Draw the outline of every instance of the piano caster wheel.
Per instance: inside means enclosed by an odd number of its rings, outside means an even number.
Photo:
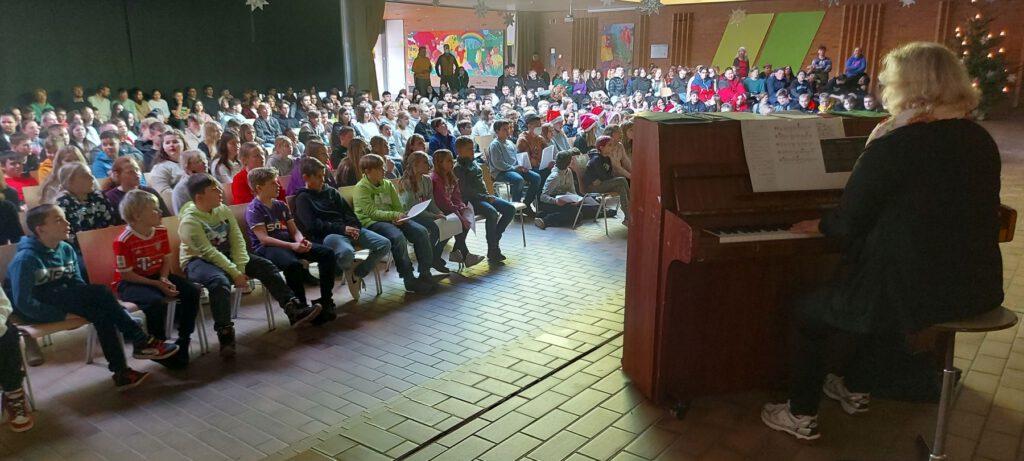
[[[686,414],[689,410],[690,406],[689,402],[680,402],[671,406],[670,410],[675,418],[678,420],[684,419]]]

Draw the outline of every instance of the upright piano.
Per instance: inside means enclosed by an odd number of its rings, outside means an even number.
[[[642,115],[636,117],[630,203],[623,369],[642,393],[657,404],[676,404],[704,395],[778,386],[783,382],[788,355],[789,303],[796,295],[827,280],[838,266],[839,244],[824,237],[800,238],[785,231],[792,223],[820,217],[839,202],[842,190],[753,193],[745,156],[740,120],[710,120],[680,123]],[[846,137],[867,136],[880,118],[843,118]]]

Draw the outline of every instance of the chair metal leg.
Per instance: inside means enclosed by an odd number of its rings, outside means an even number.
[[[198,315],[197,329],[200,347],[200,355],[206,354],[209,350],[209,346],[206,328],[206,312],[202,305],[200,305]]]
[[[177,303],[177,300],[172,300],[167,303],[166,315],[165,320],[165,337],[170,338],[171,331],[174,329]]]
[[[574,231],[577,227],[579,223],[579,219],[580,219],[583,207],[582,203],[577,207],[578,209],[577,214],[571,227]]]
[[[945,334],[945,359],[941,394],[935,434],[933,445],[929,459],[932,460],[946,460],[945,446],[947,426],[949,416],[953,401],[953,389],[955,382],[956,373],[954,366],[955,333],[951,332]]]
[[[94,327],[91,324],[86,327],[89,329],[87,335],[86,353],[86,357],[85,364],[92,364],[94,361],[94,346],[97,339],[97,334]]]
[[[276,324],[275,317],[272,306],[272,302],[270,294],[268,290],[264,286],[264,301],[267,318],[268,327],[268,331],[274,331],[276,328]]]
[[[37,408],[36,402],[34,398],[34,393],[29,375],[29,367],[27,361],[27,356],[25,350],[24,341],[35,341],[35,338],[21,334],[22,342],[20,349],[25,385],[26,390],[31,408],[34,412]]]

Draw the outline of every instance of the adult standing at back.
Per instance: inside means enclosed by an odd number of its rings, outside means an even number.
[[[845,74],[849,80],[855,80],[866,72],[866,60],[863,55],[860,47],[855,47],[850,57],[845,61]]]
[[[745,47],[739,47],[737,54],[733,62],[733,68],[736,75],[741,77],[748,75],[750,67],[747,55],[747,51]]]
[[[440,78],[440,86],[446,86],[450,89],[454,83],[454,80],[456,69],[459,65],[456,57],[452,54],[450,45],[445,44],[443,48],[444,52],[439,57],[436,62],[434,67],[437,74]]]
[[[883,371],[887,356],[904,349],[905,335],[939,323],[968,318],[999,307],[1003,299],[1002,261],[998,243],[1001,163],[999,149],[985,129],[968,118],[980,100],[959,57],[941,44],[915,41],[891,51],[884,59],[880,80],[884,83],[882,99],[894,116],[875,127],[848,180],[839,206],[818,219],[795,224],[790,231],[825,235],[841,242],[842,261],[846,262],[835,279],[797,302],[794,306],[799,334],[792,350],[789,402],[765,405],[760,416],[767,426],[809,441],[818,438],[817,409],[823,394],[839,402],[847,414],[869,412],[871,392],[890,379]],[[848,343],[857,353],[837,369],[837,374],[827,374],[825,348],[832,338]]]
[[[430,74],[432,67],[429,57],[427,55],[427,48],[420,45],[417,57],[415,58],[411,69],[414,76],[414,82],[415,88],[421,96],[429,97],[431,90]]]

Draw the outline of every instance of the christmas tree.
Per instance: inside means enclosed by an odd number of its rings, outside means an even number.
[[[973,81],[974,86],[981,91],[981,99],[977,112],[978,118],[985,118],[991,109],[1003,99],[1010,90],[1008,84],[1009,71],[1005,57],[1005,49],[1003,45],[1007,34],[1004,30],[995,35],[991,30],[992,16],[978,12],[963,26],[955,28],[955,39],[966,68]],[[976,4],[976,0],[971,2]]]

